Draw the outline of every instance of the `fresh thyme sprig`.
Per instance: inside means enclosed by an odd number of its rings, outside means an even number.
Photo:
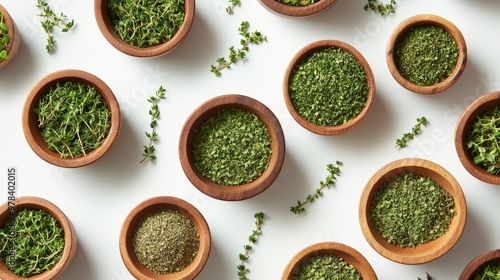
[[[254,229],[248,239],[248,244],[244,246],[244,253],[239,253],[239,259],[241,262],[237,267],[237,273],[240,280],[247,280],[250,279],[246,277],[246,273],[250,271],[245,264],[249,259],[249,253],[253,248],[252,244],[256,244],[258,236],[262,234],[261,227],[263,223],[263,220],[265,216],[263,212],[257,212],[254,216],[256,220],[255,221],[256,229]]]
[[[412,132],[406,133],[404,133],[402,138],[396,140],[396,148],[402,148],[407,146],[407,141],[412,139],[421,132],[421,125],[426,126],[428,122],[427,121],[426,117],[420,117],[422,118],[417,118],[417,124],[412,128]]]
[[[238,29],[240,35],[243,37],[240,41],[241,46],[237,50],[233,45],[229,49],[229,55],[227,59],[223,57],[218,58],[216,61],[219,64],[216,66],[211,64],[211,70],[217,77],[221,76],[221,70],[225,68],[231,69],[231,64],[235,63],[239,59],[244,59],[249,49],[249,44],[258,44],[268,39],[260,31],[251,32],[253,33],[248,32],[249,25],[249,21],[243,21]]]
[[[226,11],[228,14],[232,14],[233,12],[234,7],[239,6],[240,4],[240,0],[229,0],[230,4],[227,8],[226,6]]]
[[[390,3],[384,5],[383,3],[379,2],[376,0],[368,0],[368,3],[364,6],[364,10],[366,11],[371,10],[375,12],[375,13],[379,12],[382,16],[392,14],[390,13],[395,13],[394,5],[396,5],[396,1],[394,0],[390,0]]]
[[[429,274],[429,273],[426,272],[426,280],[432,280],[432,278]],[[421,280],[420,276],[419,278],[418,276],[418,280]]]
[[[156,161],[154,142],[156,142],[158,138],[158,135],[155,129],[157,125],[157,120],[159,119],[160,113],[159,108],[157,103],[161,99],[165,99],[165,94],[166,90],[162,86],[156,91],[156,95],[152,96],[148,99],[148,102],[151,103],[151,107],[149,111],[149,115],[151,116],[150,128],[153,130],[149,133],[145,132],[146,135],[149,139],[149,145],[143,145],[144,150],[143,151],[143,159],[140,161],[141,163],[148,159],[151,161]]]
[[[327,164],[327,169],[329,174],[324,181],[320,181],[320,187],[312,194],[307,196],[306,200],[303,202],[297,199],[297,206],[290,206],[290,212],[293,212],[295,214],[299,214],[305,212],[304,206],[308,203],[312,203],[321,196],[323,195],[323,190],[325,187],[328,188],[334,184],[337,177],[340,173],[340,168],[338,168],[344,164],[340,161],[336,161],[336,166],[332,164]]]
[[[8,35],[9,27],[4,21],[4,17],[3,13],[0,12],[0,61],[5,60],[9,58],[7,51],[7,48],[9,43],[11,39],[12,38]]]
[[[67,21],[67,16],[62,13],[58,16],[54,13],[48,4],[43,0],[38,0],[36,7],[41,8],[42,12],[36,15],[42,18],[41,24],[44,30],[47,35],[47,42],[46,49],[48,53],[54,48],[56,41],[52,34],[54,26],[60,28],[62,32],[68,32],[74,25],[74,19]]]

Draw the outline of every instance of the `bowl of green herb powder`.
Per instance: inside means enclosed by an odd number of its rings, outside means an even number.
[[[11,62],[16,55],[18,51],[20,46],[21,36],[13,19],[10,15],[8,11],[0,4],[0,69],[4,67]]]
[[[458,182],[446,169],[435,163],[424,159],[414,158],[404,158],[388,163],[378,170],[368,181],[361,195],[359,207],[359,220],[362,231],[366,239],[373,249],[388,259],[402,264],[418,264],[431,261],[441,256],[450,250],[458,241],[465,227],[467,213],[465,196]]]
[[[473,259],[465,268],[459,278],[459,280],[496,280],[500,279],[500,249],[496,249],[482,254]]]
[[[260,0],[260,3],[266,8],[272,12],[281,15],[291,17],[307,17],[311,16],[316,15],[325,11],[332,6],[338,1],[336,0]]]

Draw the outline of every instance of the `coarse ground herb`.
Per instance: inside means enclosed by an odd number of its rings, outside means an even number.
[[[295,66],[290,75],[288,88],[291,101],[297,113],[310,122],[322,126],[337,126],[346,123],[359,115],[365,107],[368,96],[369,87],[367,83],[366,73],[363,68],[352,54],[342,49],[335,47],[328,47],[316,51]]]
[[[407,146],[407,141],[413,139],[416,135],[420,134],[422,124],[423,126],[427,125],[427,121],[426,117],[420,117],[422,118],[417,118],[417,124],[414,125],[411,132],[409,133],[404,133],[402,138],[396,140],[396,148],[402,148]]]
[[[62,158],[85,156],[89,152],[99,147],[108,135],[111,124],[111,115],[106,103],[99,92],[92,86],[78,82],[74,82],[68,81],[63,83],[57,82],[56,85],[50,87],[47,92],[40,99],[34,110],[38,117],[41,134],[49,149],[58,152]]]
[[[45,211],[26,208],[17,212],[13,221],[13,226],[6,226],[0,229],[0,259],[6,263],[10,271],[19,276],[26,277],[42,273],[51,269],[56,265],[62,256],[64,245],[64,232],[57,220]]]
[[[484,265],[483,266],[481,270],[475,274],[471,280],[500,280],[500,263],[498,262],[494,262],[496,263],[492,263]]]
[[[440,83],[451,75],[457,63],[459,54],[459,49],[457,44],[452,35],[443,28],[435,25],[420,25],[411,28],[407,31],[397,40],[394,51],[394,61],[397,69],[402,76],[413,84],[421,86],[431,86]]]
[[[268,167],[272,151],[271,146],[271,136],[265,124],[261,121],[257,115],[242,109],[234,108],[223,108],[196,129],[194,133],[192,148],[191,152],[195,168],[205,177],[216,183],[229,186],[236,186],[251,182],[261,176]]]
[[[187,217],[178,211],[167,209],[160,209],[152,212],[145,216],[138,224],[135,231],[132,242],[133,249],[139,261],[152,271],[158,274],[165,274],[177,272],[182,270],[192,263],[198,252],[200,244],[200,237],[198,232],[192,221]]]
[[[254,214],[255,222],[256,229],[254,229],[248,239],[248,244],[244,245],[244,253],[240,253],[239,256],[240,263],[237,267],[237,273],[240,280],[248,280],[246,274],[251,271],[246,267],[245,263],[249,261],[250,257],[249,255],[253,248],[253,244],[257,243],[258,236],[262,234],[261,228],[265,214],[262,212],[258,212]]]
[[[477,116],[466,135],[466,146],[468,151],[473,159],[474,163],[487,169],[487,172],[497,175],[500,174],[500,107],[497,106]]]
[[[436,239],[446,233],[451,222],[455,214],[455,206],[453,197],[447,192],[435,181],[431,178],[411,173],[404,173],[389,179],[383,183],[375,193],[373,199],[371,206],[371,217],[374,227],[390,244],[394,244],[401,247],[414,247]]]
[[[383,4],[383,3],[376,0],[368,0],[368,3],[364,6],[364,10],[366,11],[371,10],[383,16],[388,15],[392,13],[395,13],[395,8],[393,7],[397,4],[395,0],[390,0],[390,4]]]
[[[110,0],[108,3],[108,9],[114,25],[114,33],[125,42],[134,46],[141,47],[147,47],[159,45],[170,40],[177,32],[183,24],[185,17],[185,0],[144,0],[140,1],[118,0]]]
[[[290,6],[306,6],[311,5],[319,1],[320,0],[275,0],[277,1]]]
[[[298,267],[293,276],[292,280],[319,280],[323,279],[334,280],[360,280],[362,279],[361,275],[352,264],[339,257],[332,254],[320,254],[308,258],[301,262]]]
[[[157,104],[160,99],[165,99],[165,90],[161,85],[155,95],[150,97],[147,101],[152,105],[149,111],[149,115],[151,116],[150,127],[152,130],[150,133],[146,132],[145,133],[149,140],[149,145],[143,145],[143,159],[140,161],[141,163],[148,159],[151,161],[156,161],[155,148],[153,144],[158,140],[158,134],[155,128],[157,125],[157,120],[159,119],[160,115],[158,104]]]
[[[66,16],[63,12],[58,16],[55,14],[48,4],[48,3],[43,0],[37,0],[37,7],[43,11],[36,15],[42,18],[41,24],[47,36],[46,52],[50,53],[55,46],[56,42],[53,35],[53,31],[54,27],[60,28],[62,32],[68,32],[74,25],[74,20],[68,21]]]
[[[11,39],[12,38],[8,35],[9,27],[4,21],[4,17],[3,13],[0,12],[0,62],[9,58],[7,51],[7,48],[9,43]]]

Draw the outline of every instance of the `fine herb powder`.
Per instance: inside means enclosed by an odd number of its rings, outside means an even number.
[[[290,76],[288,88],[291,102],[297,113],[310,122],[322,126],[337,126],[348,122],[358,116],[366,106],[369,88],[367,81],[366,74],[363,68],[352,54],[342,49],[335,47],[328,47],[316,51],[295,66]]]
[[[192,148],[192,155],[195,168],[205,177],[216,183],[229,186],[237,186],[251,182],[260,177],[268,167],[272,151],[271,146],[271,136],[265,124],[261,121],[257,115],[242,109],[234,108],[223,108],[196,129],[194,133]]]
[[[322,254],[313,256],[306,259],[300,263],[293,276],[292,280],[320,280],[324,279],[333,280],[361,280],[362,278],[360,273],[356,270],[352,264],[337,256],[330,254]]]
[[[396,42],[394,53],[394,60],[396,67],[401,75],[406,79],[412,83],[421,86],[431,86],[440,83],[451,75],[457,63],[459,54],[459,49],[457,44],[452,35],[443,28],[435,25],[422,25],[411,28],[402,35]]]
[[[500,280],[500,264],[499,262],[496,262],[492,263],[483,265],[482,269],[481,269],[475,274],[471,280]]]
[[[375,193],[373,199],[371,206],[371,217],[374,227],[390,244],[394,244],[401,247],[414,247],[436,239],[446,233],[455,214],[454,198],[447,192],[435,181],[431,178],[411,173],[405,173],[394,177],[383,183]]]
[[[142,219],[138,224],[135,231],[132,242],[133,249],[139,261],[152,271],[158,274],[166,274],[180,271],[192,263],[197,254],[200,244],[200,238],[197,230],[193,223],[189,218],[177,211],[168,209],[160,209],[150,213]]]

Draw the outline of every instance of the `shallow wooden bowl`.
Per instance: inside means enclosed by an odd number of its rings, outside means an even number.
[[[277,0],[260,0],[261,4],[269,10],[275,13],[286,16],[293,17],[303,17],[312,16],[320,13],[326,10],[335,4],[338,0],[321,0],[313,4],[306,6],[292,6],[284,4]]]
[[[396,81],[405,88],[416,93],[423,94],[433,94],[441,92],[449,88],[458,81],[465,68],[467,60],[467,48],[465,40],[459,29],[451,22],[441,17],[430,14],[420,14],[409,18],[400,23],[391,34],[386,49],[386,59],[389,70]],[[422,86],[414,84],[402,76],[397,69],[394,59],[395,46],[400,37],[407,31],[412,28],[421,25],[433,25],[441,27],[451,34],[457,44],[459,51],[459,55],[457,63],[453,71],[449,77],[437,84],[429,86]]]
[[[334,255],[341,258],[352,265],[361,275],[363,279],[376,280],[378,279],[372,267],[364,256],[359,252],[353,248],[344,244],[335,242],[323,242],[314,244],[303,249],[292,258],[286,267],[282,275],[282,280],[292,280],[295,273],[301,263],[309,258],[317,255],[328,254]]]
[[[458,241],[464,229],[466,222],[467,213],[465,197],[459,184],[455,178],[446,170],[442,167],[428,160],[415,158],[406,158],[393,161],[385,165],[374,174],[367,183],[361,195],[359,209],[359,220],[362,231],[367,241],[379,254],[392,261],[404,264],[419,264],[428,262],[438,258],[451,249]],[[373,198],[376,192],[382,184],[391,178],[404,173],[411,173],[432,178],[445,190],[454,198],[456,214],[452,220],[448,230],[444,235],[430,242],[410,248],[403,248],[393,244],[389,244],[387,240],[375,229],[371,219],[371,207]]]
[[[468,132],[470,129],[477,116],[497,106],[500,106],[500,91],[491,92],[477,99],[467,107],[458,120],[455,131],[455,147],[460,161],[464,167],[471,175],[484,182],[497,185],[500,185],[500,176],[489,173],[484,167],[475,164],[466,146]]]
[[[31,90],[26,99],[22,113],[22,126],[25,137],[32,150],[41,158],[47,162],[60,167],[66,167],[71,168],[84,166],[94,162],[102,157],[111,147],[115,142],[119,134],[121,123],[121,116],[118,102],[110,88],[101,80],[97,77],[89,73],[79,70],[69,69],[54,72],[41,79]],[[111,115],[111,125],[110,130],[106,139],[98,148],[90,152],[85,156],[64,159],[56,152],[49,150],[47,145],[41,135],[39,127],[38,117],[34,110],[40,99],[48,90],[52,86],[59,82],[66,82],[69,81],[79,82],[93,86],[100,93],[107,104]]]
[[[218,96],[208,100],[193,111],[186,121],[181,132],[179,144],[179,154],[182,167],[187,177],[194,186],[207,195],[217,199],[232,201],[248,199],[266,190],[275,180],[279,174],[283,165],[285,154],[285,140],[282,128],[277,118],[270,109],[260,102],[248,96],[235,94],[230,94]],[[266,125],[270,134],[272,143],[271,144],[272,152],[268,168],[264,172],[261,176],[252,182],[237,186],[227,186],[215,183],[199,173],[194,165],[193,160],[191,155],[192,143],[196,129],[210,118],[218,113],[223,108],[237,108],[245,110],[258,116],[261,121]]]
[[[498,250],[493,250],[480,255],[473,259],[466,267],[463,271],[458,280],[474,280],[475,273],[480,273],[485,265],[497,263],[500,263],[500,249],[496,249]]]
[[[124,220],[120,234],[119,241],[120,254],[124,263],[131,274],[138,279],[146,280],[147,279],[155,280],[194,279],[201,271],[204,267],[208,259],[211,248],[211,235],[209,227],[203,215],[191,204],[179,198],[166,196],[160,196],[145,200],[136,206],[128,215]],[[193,262],[183,270],[178,272],[167,274],[157,274],[150,270],[139,261],[133,249],[132,241],[137,225],[143,217],[152,212],[161,209],[168,209],[176,211],[191,219],[199,234],[200,238],[200,245],[199,250]]]
[[[186,37],[193,23],[195,14],[195,0],[185,0],[185,16],[183,24],[174,36],[169,41],[155,46],[145,47],[142,48],[130,45],[114,34],[114,25],[108,11],[108,0],[94,0],[94,12],[97,24],[102,34],[109,43],[118,50],[126,54],[137,57],[157,57],[165,54],[169,52],[179,45]]]
[[[0,279],[18,279],[41,280],[47,280],[55,278],[63,273],[63,272],[70,264],[75,254],[77,247],[77,237],[74,228],[64,213],[55,205],[49,201],[39,197],[29,196],[17,197],[14,201],[15,207],[15,211],[19,211],[27,208],[32,209],[45,211],[57,220],[64,232],[64,240],[65,244],[62,256],[58,263],[51,269],[42,273],[26,278],[19,277],[8,270],[7,265],[2,261],[0,261]],[[0,208],[0,226],[4,228],[5,222],[10,218],[9,203],[4,203]]]
[[[10,42],[8,44],[6,49],[9,59],[4,60],[0,60],[0,69],[4,67],[10,63],[14,58],[19,50],[21,39],[21,35],[13,19],[5,8],[0,4],[0,11],[4,16],[4,23],[9,27],[8,34],[11,38]]]
[[[289,63],[284,76],[283,85],[283,90],[285,102],[288,109],[293,118],[304,128],[314,133],[321,135],[335,135],[345,133],[359,125],[366,116],[375,98],[376,89],[374,76],[370,66],[362,54],[354,47],[344,42],[336,40],[320,40],[307,45],[298,51]],[[357,117],[344,124],[336,126],[322,126],[311,123],[299,114],[294,107],[290,97],[289,88],[289,82],[292,72],[297,64],[309,56],[314,52],[329,47],[335,47],[346,51],[353,55],[361,66],[363,67],[366,74],[367,83],[369,87],[368,95],[365,107]]]

